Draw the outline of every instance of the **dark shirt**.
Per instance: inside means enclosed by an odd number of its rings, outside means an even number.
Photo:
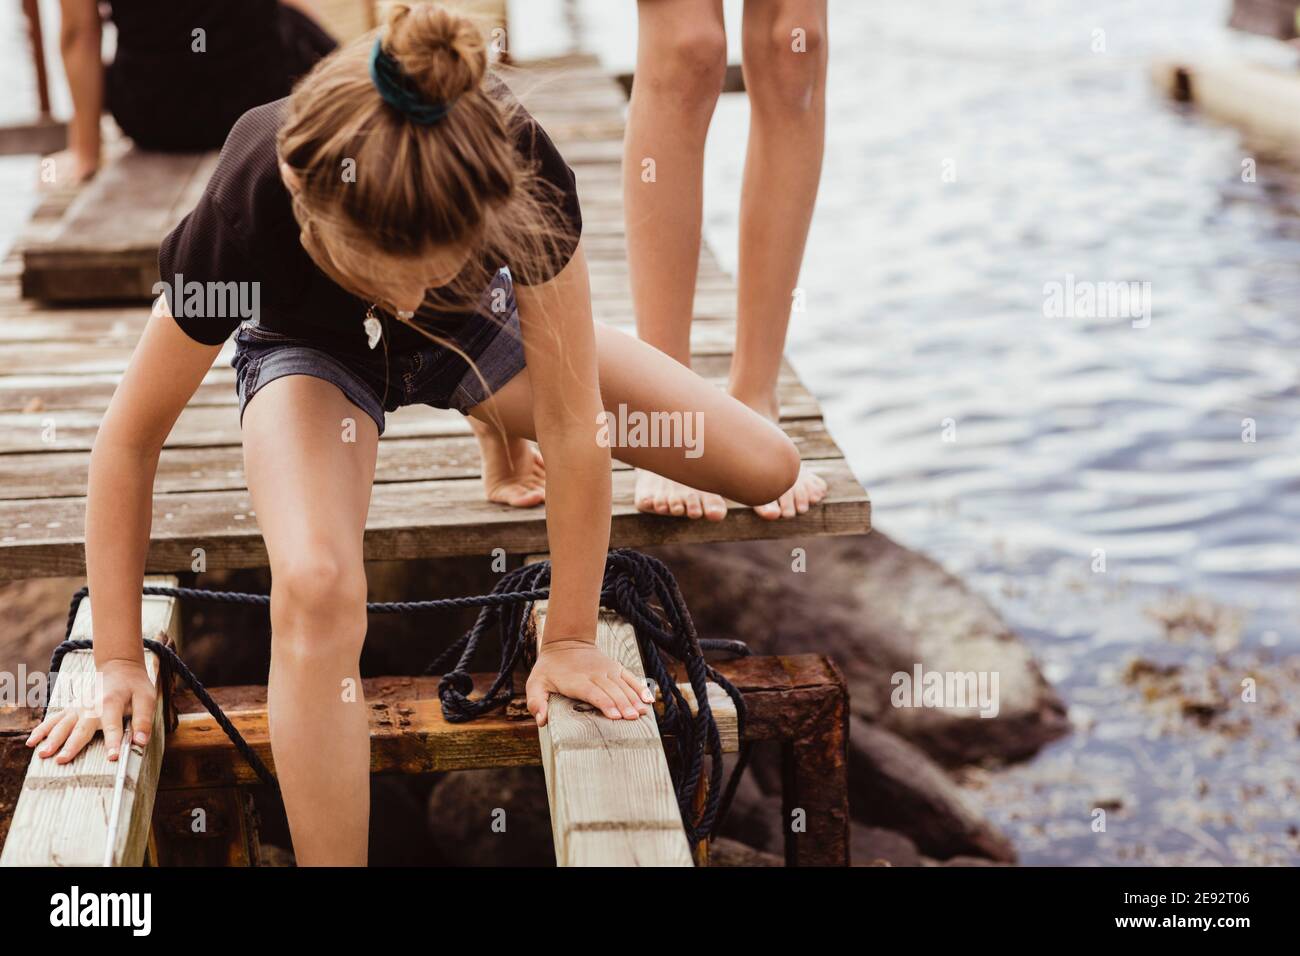
[[[219,148],[236,120],[249,109],[287,95],[294,81],[336,46],[332,38],[311,18],[274,0],[111,0],[111,17],[118,31],[114,59],[107,71],[107,105],[121,128],[143,148],[165,150],[202,150]]]
[[[195,307],[199,298],[185,295],[191,284],[257,283],[257,321],[260,326],[318,344],[335,353],[366,355],[369,349],[363,324],[370,303],[346,291],[315,264],[300,242],[300,227],[293,214],[291,197],[280,175],[275,142],[288,101],[282,99],[248,111],[233,128],[200,202],[160,244],[159,270],[171,310],[182,330],[197,342],[220,345],[248,316],[232,306],[234,295],[204,296],[204,307]],[[525,114],[516,146],[527,160],[536,162],[539,176],[559,189],[563,229],[572,240],[549,274],[512,275],[517,284],[545,282],[561,268],[576,248],[582,225],[574,175],[544,130]],[[476,359],[486,344],[482,335],[483,320],[470,309],[458,313],[433,308],[426,302],[414,320],[457,344]],[[428,337],[391,318],[383,323],[388,352],[405,353],[431,347]],[[252,305],[252,293],[243,291],[241,304]],[[185,297],[178,307],[174,290]]]
[[[183,68],[189,71],[228,73],[236,66],[248,67],[277,48],[278,0],[110,0],[111,17],[117,29],[115,60],[125,66],[141,65],[153,68]],[[174,82],[176,77],[153,74],[152,81],[156,86]]]

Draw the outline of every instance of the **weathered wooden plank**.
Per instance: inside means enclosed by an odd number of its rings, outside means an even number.
[[[1,866],[135,866],[143,862],[164,744],[162,697],[160,693],[153,721],[154,732],[147,746],[128,745],[117,762],[109,762],[102,733],[73,761],[62,765],[33,753],[0,859]],[[93,702],[97,691],[93,651],[78,651],[65,656],[50,706],[57,709]],[[149,596],[142,598],[142,636],[179,643],[180,616],[175,598]],[[91,638],[90,600],[81,602],[72,632],[72,639]],[[159,662],[151,651],[144,652],[150,677],[157,681]],[[146,578],[147,585],[176,586],[175,577]]]
[[[83,189],[64,214],[60,227],[48,240],[27,245],[23,253],[22,289],[25,296],[51,301],[102,300],[147,300],[158,278],[157,251],[159,242],[195,203],[216,162],[216,154],[161,153],[132,149],[106,163],[92,182]]]
[[[521,554],[547,550],[544,508],[515,509],[486,502],[476,479],[384,483],[374,488],[364,545],[367,560],[397,560],[490,554],[494,548]],[[798,538],[867,532],[870,528],[870,502],[842,458],[810,463],[810,468],[828,481],[828,495],[821,505],[798,517],[773,522],[759,517],[749,508],[731,503],[726,521],[695,521],[638,513],[632,502],[634,475],[629,470],[614,473],[612,547],[642,547],[672,543]],[[268,560],[247,493],[226,491],[155,495],[152,536],[146,569],[152,572],[191,570],[196,548],[203,550],[208,569],[263,567]],[[84,573],[84,498],[0,501],[0,580]]]
[[[738,717],[735,703],[721,686],[712,682],[707,682],[706,689],[710,709],[721,740],[723,753],[731,753],[739,749]],[[676,685],[685,699],[689,711],[694,715],[698,713],[698,703],[692,686],[686,681]],[[656,699],[662,701],[662,691]],[[661,702],[656,709],[662,711]]]
[[[453,479],[473,479],[482,476],[477,441],[467,434],[451,433],[422,437],[413,434],[410,438],[385,437],[379,444],[375,483]],[[59,454],[37,452],[0,455],[0,500],[28,499],[85,496],[90,456],[89,451],[73,451]],[[242,447],[233,444],[210,447],[164,447],[154,482],[154,494],[172,494],[190,491],[236,491],[246,488]],[[807,461],[838,458],[839,452],[820,419],[804,418],[785,422],[783,427]],[[615,460],[616,471],[630,467]]]
[[[138,341],[148,319],[148,307],[52,308],[45,304],[15,297],[0,298],[0,344],[21,343],[25,345],[59,342],[74,344],[134,345]]]
[[[0,473],[4,469],[3,454],[88,450],[94,444],[104,408],[45,408],[43,394],[28,395],[19,392],[25,411],[0,412]],[[240,444],[239,411],[229,396],[222,398],[223,389],[214,387],[207,393],[208,403],[189,405],[182,411],[166,441],[166,447],[191,447]],[[469,426],[460,412],[420,405],[404,407],[388,415],[383,439],[435,436],[442,434],[468,434]],[[815,418],[819,411],[815,400],[797,380],[776,384],[782,420]]]
[[[1300,88],[1293,71],[1241,60],[1227,60],[1220,58],[1185,62],[1157,61],[1149,68],[1153,81],[1173,97],[1191,101],[1209,115],[1247,130],[1256,146],[1288,156],[1300,145]]]
[[[0,156],[20,154],[48,155],[67,148],[67,124],[46,117],[34,123],[0,126]]]
[[[216,160],[213,154],[163,154],[131,149],[112,159],[70,205],[54,234],[25,242],[22,282],[24,295],[51,301],[147,299],[156,280],[157,241],[192,207]],[[587,66],[556,68],[540,73],[516,74],[516,93],[549,126],[573,166],[618,165],[621,157],[621,131],[624,100],[616,85]],[[598,233],[607,227],[597,215],[590,228]],[[600,201],[593,196],[593,212]]]
[[[35,343],[7,343],[0,346],[0,375],[23,374],[63,375],[70,378],[85,374],[99,374],[124,371],[138,341],[138,339],[111,344],[107,342],[95,343],[47,341]],[[234,352],[233,342],[227,342],[213,364],[228,364]]]
[[[28,302],[0,306],[0,374],[40,373],[69,375],[124,368],[149,318],[136,307],[106,307],[102,309],[33,309]],[[729,342],[734,339],[735,295],[719,288],[709,289],[696,300],[694,322]],[[596,318],[603,324],[627,330],[635,326],[635,314],[625,276],[610,279],[622,288],[622,292],[608,291],[595,297]],[[233,338],[215,360],[213,364],[228,364],[233,352]]]
[[[589,705],[551,693],[546,725],[538,729],[541,755],[547,786],[557,864],[561,866],[689,866],[693,863],[656,721],[651,713],[634,720],[611,720]],[[641,678],[645,676],[632,626],[609,612],[602,612],[597,627],[597,647]],[[538,604],[538,641],[544,638],[545,604]]]
[[[0,414],[35,414],[72,410],[104,412],[122,377],[121,372],[101,372],[92,374],[64,376],[45,374],[0,376]],[[190,407],[215,406],[229,406],[237,403],[234,372],[230,369],[218,367],[209,371],[189,402]]]
[[[142,321],[138,330],[130,333],[123,328],[107,334],[67,339],[58,338],[59,325],[53,324],[37,338],[0,338],[0,375],[41,374],[70,376],[120,371],[125,370],[143,327]],[[735,304],[733,294],[707,290],[697,298],[692,340],[695,350],[703,354],[728,354],[736,333],[731,325]],[[630,297],[611,293],[599,298],[596,318],[604,324],[630,332],[634,328],[635,316]],[[232,337],[214,359],[214,366],[228,366],[235,350]]]
[[[67,375],[43,373],[0,375],[0,413],[39,413],[60,410],[105,410],[122,376],[122,371],[99,371],[87,374]],[[234,370],[218,361],[207,373],[189,403],[191,407],[237,404]],[[815,400],[800,383],[792,368],[783,361],[778,377],[779,399],[787,410],[787,418],[806,417],[818,414]],[[691,365],[697,374],[716,385],[725,386],[732,358],[724,352],[693,355]],[[404,410],[394,416],[407,414]]]

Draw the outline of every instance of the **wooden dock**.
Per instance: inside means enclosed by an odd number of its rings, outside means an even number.
[[[143,268],[140,236],[157,234],[160,220],[183,213],[175,199],[129,220],[133,231],[120,242],[122,270],[101,255],[76,272],[87,249],[68,217],[97,216],[92,201],[64,194],[43,203],[24,242],[0,266],[0,481],[0,581],[55,575],[84,576],[85,487],[90,449],[100,420],[148,316],[147,302],[65,305],[76,299],[128,298],[133,281],[147,290],[156,277]],[[365,538],[366,558],[391,560],[486,555],[498,548],[519,556],[547,551],[544,509],[517,510],[484,501],[474,441],[460,414],[417,406],[393,413],[382,441]],[[266,566],[267,558],[245,484],[230,342],[165,442],[156,481],[148,573],[189,573],[201,547],[208,570]],[[801,658],[761,658],[723,666],[745,693],[751,716],[746,739],[780,740],[787,757],[787,806],[808,807],[809,831],[787,835],[787,859],[793,863],[847,861],[847,811],[842,760],[848,713],[843,681],[830,661],[812,654]],[[577,172],[597,320],[631,330],[634,326],[621,209],[620,161],[625,101],[621,87],[590,58],[569,58],[533,65],[525,73],[521,96]],[[822,421],[819,405],[787,364],[780,384],[781,422],[809,466],[826,478],[830,491],[824,502],[799,518],[771,522],[736,504],[722,523],[640,514],[632,506],[632,472],[616,466],[612,547],[820,536],[868,531],[870,502]],[[253,862],[257,840],[249,837],[239,788],[249,782],[248,770],[206,717],[181,695],[179,728],[168,736],[160,777],[152,858],[158,862]],[[544,762],[536,731],[527,715],[503,716],[458,726],[442,723],[432,684],[412,678],[378,678],[366,689],[374,708],[407,710],[401,722],[372,720],[372,761],[375,772],[407,772]],[[721,386],[729,368],[736,305],[735,284],[705,248],[696,296],[692,349],[695,369]],[[35,715],[23,708],[0,709],[0,837],[27,764],[21,742]],[[234,835],[196,850],[165,839],[167,807],[192,805],[207,800]],[[263,688],[225,688],[215,695],[235,709],[235,720],[270,764]],[[58,305],[22,296],[24,283],[30,291],[57,288]],[[105,283],[102,296],[88,295],[96,281]],[[193,180],[175,193],[192,196]],[[22,279],[25,251],[32,274]]]
[[[89,453],[100,419],[148,317],[141,304],[58,308],[20,296],[22,252],[13,252],[0,275],[0,511],[0,581],[22,577],[84,574],[85,485]],[[392,414],[380,448],[365,544],[367,557],[405,559],[489,554],[495,547],[522,554],[546,551],[544,510],[521,511],[488,504],[482,496],[474,443],[464,418],[455,412],[412,406]],[[240,433],[229,342],[177,423],[162,452],[157,479],[149,573],[190,571],[195,548],[203,548],[208,569],[260,567],[268,562],[244,481]],[[619,179],[623,100],[620,87],[591,61],[578,59],[533,71],[537,83],[525,101],[577,172],[596,318],[631,331],[635,324],[627,274]],[[724,522],[689,521],[638,513],[632,505],[632,472],[619,465],[614,484],[613,546],[639,547],[658,544],[860,533],[868,529],[870,502],[824,425],[817,402],[787,364],[780,385],[782,424],[808,462],[830,485],[824,504],[795,519],[771,523],[736,504]],[[694,367],[711,381],[725,383],[734,336],[735,288],[707,248],[702,255],[693,336]],[[44,264],[51,258],[49,243],[68,236],[57,199],[41,208],[32,240]],[[62,280],[66,286],[78,282],[75,272]],[[139,248],[126,242],[135,263]]]

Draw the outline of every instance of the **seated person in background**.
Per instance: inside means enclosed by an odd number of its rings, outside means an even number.
[[[100,117],[106,105],[123,132],[143,148],[168,151],[196,151],[220,148],[234,122],[248,109],[286,96],[295,81],[337,45],[308,12],[308,0],[116,0],[102,4],[117,30],[114,62],[104,66],[101,49],[101,4],[96,0],[61,0],[61,51],[73,103],[68,150],[57,157],[56,179],[83,181],[94,175],[100,161]]]

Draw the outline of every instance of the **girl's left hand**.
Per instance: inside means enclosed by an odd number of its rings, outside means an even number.
[[[540,727],[547,723],[547,701],[550,693],[556,693],[596,706],[610,719],[636,719],[648,712],[654,698],[644,681],[601,652],[592,642],[574,639],[560,640],[543,641],[536,662],[526,684],[527,705]]]

